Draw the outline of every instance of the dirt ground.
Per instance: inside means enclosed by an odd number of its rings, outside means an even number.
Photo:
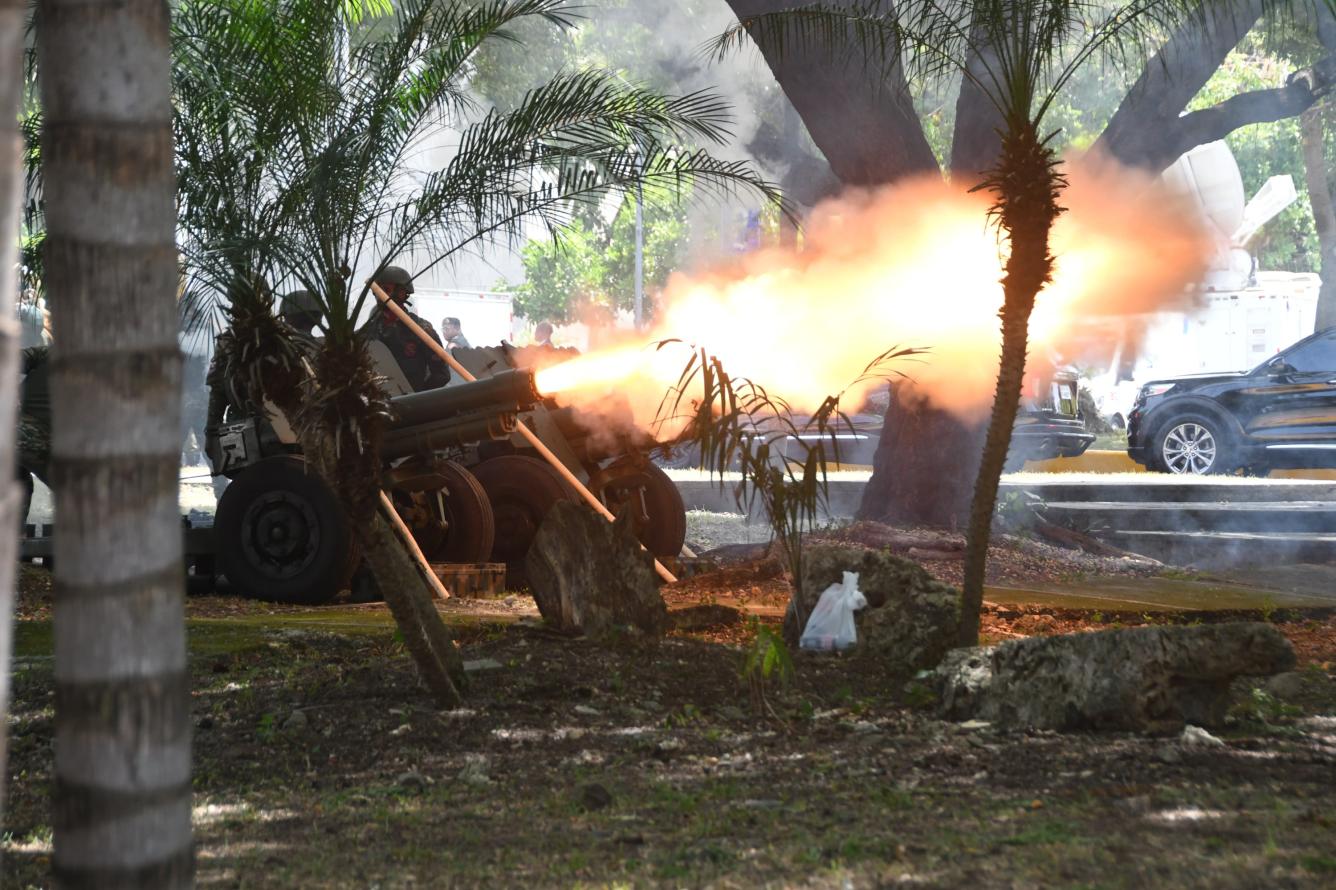
[[[1331,612],[1267,612],[1299,650],[1298,678],[1283,698],[1247,685],[1219,747],[1131,734],[1007,733],[938,721],[917,690],[850,659],[797,653],[792,683],[772,683],[757,703],[741,676],[744,653],[761,626],[776,626],[788,592],[773,566],[745,564],[687,581],[666,595],[672,607],[744,604],[753,615],[740,623],[676,632],[660,643],[601,648],[544,631],[525,596],[448,603],[443,609],[473,667],[466,708],[434,711],[382,605],[286,608],[220,596],[193,597],[189,603],[195,758],[195,822],[201,887],[752,886],[847,887],[1336,887],[1336,616]],[[48,801],[52,739],[49,579],[41,570],[25,569],[18,628],[7,805],[0,887],[47,887],[51,836]],[[1097,613],[1030,606],[992,606],[983,621],[987,640],[1161,621],[1226,620],[1236,614]]]

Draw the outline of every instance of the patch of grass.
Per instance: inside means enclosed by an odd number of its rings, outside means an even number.
[[[1317,874],[1336,874],[1336,856],[1317,854],[1301,857],[1298,864],[1307,871]]]
[[[1000,839],[1000,843],[1007,846],[1018,846],[1060,844],[1068,844],[1081,839],[1069,822],[1047,819],[1035,823],[1014,835]]]

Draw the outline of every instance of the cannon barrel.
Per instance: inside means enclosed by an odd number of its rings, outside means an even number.
[[[392,432],[407,431],[412,428],[433,424],[470,412],[478,412],[487,414],[518,413],[530,409],[540,398],[535,386],[533,372],[529,370],[507,370],[491,377],[392,398],[393,418],[389,426]]]
[[[515,431],[518,414],[533,407],[539,398],[531,370],[505,371],[491,378],[391,398],[393,417],[382,441],[382,457],[391,460],[415,454],[456,447],[480,441],[505,438]]]
[[[517,422],[516,413],[503,411],[498,413],[484,412],[463,415],[436,422],[400,429],[390,429],[385,433],[381,450],[382,457],[388,460],[450,448],[486,440],[505,438],[514,432]]]

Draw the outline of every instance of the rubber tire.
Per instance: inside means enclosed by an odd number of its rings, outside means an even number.
[[[685,505],[677,486],[659,466],[650,465],[647,469],[616,478],[603,488],[602,496],[612,489],[643,488],[648,525],[637,530],[637,536],[648,551],[658,558],[675,558],[680,556],[687,532]],[[612,512],[617,513],[617,505],[604,496],[604,501]]]
[[[318,604],[328,602],[347,586],[360,555],[350,524],[337,497],[319,477],[307,469],[303,460],[293,456],[276,456],[262,460],[240,472],[227,487],[218,503],[214,531],[219,570],[239,593],[261,599],[290,604]],[[264,574],[247,555],[243,542],[243,526],[257,499],[283,491],[306,503],[317,520],[320,534],[313,557],[292,578],[276,579]]]
[[[540,525],[553,506],[560,501],[573,501],[579,499],[559,472],[542,460],[524,455],[500,455],[470,468],[489,498],[495,519],[495,542],[491,552],[492,561],[506,563],[510,573],[516,581],[524,575],[524,560]]]
[[[461,563],[481,563],[490,559],[495,545],[495,518],[489,497],[476,477],[461,465],[452,461],[439,461],[434,469],[447,479],[445,500],[446,519],[449,525],[445,542],[432,552],[423,554],[432,562]]]
[[[1182,414],[1169,419],[1158,427],[1152,440],[1152,450],[1147,467],[1161,473],[1172,473],[1162,455],[1164,440],[1173,429],[1185,423],[1194,423],[1206,428],[1216,442],[1216,457],[1211,467],[1206,473],[1181,475],[1227,475],[1235,472],[1238,468],[1237,450],[1234,446],[1232,434],[1226,432],[1226,425],[1213,416],[1202,413],[1191,412]]]

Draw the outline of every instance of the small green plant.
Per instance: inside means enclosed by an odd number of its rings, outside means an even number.
[[[995,508],[995,526],[1012,532],[1026,528],[1033,514],[1030,500],[1025,491],[1008,491],[999,494]]]
[[[684,728],[699,722],[703,719],[702,713],[696,705],[686,702],[681,708],[667,715],[664,719],[664,725],[668,728]]]
[[[256,736],[259,741],[263,743],[271,742],[275,737],[277,733],[277,723],[275,714],[271,712],[267,712],[261,716],[256,728]]]
[[[673,444],[692,442],[701,452],[701,466],[724,488],[724,473],[738,471],[740,478],[732,491],[738,508],[747,515],[759,504],[786,561],[793,594],[791,604],[799,628],[805,625],[807,617],[803,589],[802,538],[816,528],[828,496],[828,463],[838,462],[841,433],[854,434],[853,423],[841,409],[841,399],[850,388],[892,376],[885,368],[892,361],[921,352],[916,349],[890,349],[875,358],[843,392],[828,397],[801,421],[787,401],[747,378],[731,377],[718,358],[701,349],[694,349],[678,380],[661,401],[654,430],[677,430]],[[657,343],[660,350],[681,341],[665,340]]]
[[[767,698],[767,693],[775,683],[785,687],[794,675],[793,661],[783,638],[768,627],[762,625],[753,618],[754,634],[751,646],[747,650],[744,657],[741,675],[748,688],[753,709],[758,712],[768,711],[774,714]]]
[[[1261,687],[1254,687],[1248,696],[1233,705],[1231,714],[1241,720],[1273,728],[1281,724],[1287,723],[1302,713],[1301,709],[1277,699]]]
[[[1274,598],[1269,594],[1263,597],[1260,613],[1262,620],[1267,623],[1272,623],[1277,607]]]
[[[915,679],[908,682],[904,688],[904,700],[906,705],[913,709],[919,710],[926,709],[934,705],[937,700],[937,694],[931,686],[921,680]]]

